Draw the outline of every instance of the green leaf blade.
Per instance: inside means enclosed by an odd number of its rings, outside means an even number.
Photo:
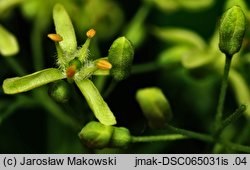
[[[77,80],[75,81],[77,85],[81,91],[85,98],[88,104],[93,112],[95,116],[102,124],[107,125],[112,125],[116,124],[116,120],[112,112],[105,101],[103,99],[99,92],[95,86],[90,80],[86,79],[78,81]]]
[[[165,42],[176,45],[185,45],[195,47],[198,49],[203,49],[206,47],[206,43],[202,37],[196,33],[192,31],[191,30],[174,27],[169,27],[165,28],[155,27],[153,32],[155,36],[164,41]]]
[[[48,69],[42,70],[29,75],[28,75],[21,77],[17,77],[5,79],[2,86],[5,94],[14,94],[28,91],[37,87],[47,84],[51,82],[65,78],[65,74],[64,76],[61,71],[55,68],[50,68]]]

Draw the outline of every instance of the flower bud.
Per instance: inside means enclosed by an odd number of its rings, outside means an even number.
[[[78,58],[77,57],[75,58],[69,62],[69,66],[75,65],[76,67],[76,69],[80,69],[82,65],[82,64]]]
[[[244,14],[242,10],[239,6],[233,6],[224,13],[222,17],[220,22],[219,33],[220,34],[219,39],[219,47],[221,51],[222,52],[231,57],[240,50],[245,32],[246,28],[246,19]]]
[[[15,36],[7,30],[0,24],[0,36],[1,34],[0,43],[0,55],[8,57],[9,56],[11,56],[17,54],[19,51],[19,46]],[[1,14],[1,9],[0,12]]]
[[[92,121],[93,122],[90,122],[80,131],[79,136],[80,140],[90,148],[94,148],[99,149],[106,147],[107,147],[111,139],[114,129],[114,127],[101,124],[100,122],[96,122]]]
[[[130,144],[131,140],[131,136],[129,130],[127,128],[123,127],[114,127],[114,131],[112,136],[111,141],[109,146],[111,147],[115,147],[122,148],[126,147]]]
[[[54,100],[58,102],[63,103],[67,102],[70,98],[71,96],[70,92],[70,88],[68,84],[62,80],[58,80],[60,81],[57,81],[51,84],[49,88],[49,94]]]
[[[119,81],[124,79],[128,77],[130,73],[133,60],[134,50],[129,40],[124,37],[120,37],[114,41],[109,50],[108,61],[112,64],[112,68],[110,71],[110,75],[113,76],[114,79]]]
[[[172,117],[172,112],[168,101],[161,90],[162,89],[160,89],[156,87],[152,87],[150,88],[146,88],[138,90],[136,94],[136,98],[144,114],[148,121],[150,127],[153,128],[163,128],[166,122],[170,121]]]

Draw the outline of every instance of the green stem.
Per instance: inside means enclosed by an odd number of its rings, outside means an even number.
[[[179,134],[170,134],[168,135],[149,136],[133,136],[132,139],[132,143],[143,142],[149,142],[164,141],[170,141],[179,140],[186,139],[189,137]]]
[[[167,128],[178,134],[164,135],[156,136],[132,137],[132,141],[133,143],[138,142],[144,142],[163,141],[167,141],[183,139],[191,138],[196,139],[210,143],[212,143],[216,141],[212,136],[205,134],[195,132],[183,129],[177,128],[173,126],[169,125],[167,125]],[[217,142],[233,150],[237,151],[250,153],[250,146],[247,146],[233,143],[222,140],[217,140]],[[179,134],[180,136],[177,135]]]
[[[62,110],[47,94],[43,89],[38,89],[34,91],[34,95],[41,105],[42,106],[56,118],[64,124],[70,127],[75,130],[80,130],[81,126],[78,122]]]
[[[216,133],[215,137],[216,136],[222,132],[224,128],[225,128],[233,122],[237,120],[240,116],[242,116],[245,110],[246,110],[246,106],[245,105],[241,105],[237,110],[223,121],[222,122],[218,128],[216,132]]]
[[[104,98],[106,98],[110,95],[117,85],[118,83],[119,82],[113,79],[106,90],[103,95]]]
[[[13,70],[14,71],[15,71],[17,75],[21,76],[26,75],[26,72],[21,65],[17,62],[15,58],[11,57],[7,58],[6,57],[6,61],[8,64]]]
[[[209,135],[195,132],[191,131],[178,128],[174,127],[170,125],[167,125],[167,128],[171,130],[176,133],[181,134],[188,137],[200,140],[211,143],[212,142],[214,142],[214,139]]]
[[[250,126],[250,119],[248,119],[246,124],[243,128],[243,129],[240,134],[238,138],[237,136],[237,143],[242,143],[247,141],[250,139],[248,137],[250,136],[249,132]]]
[[[35,20],[31,33],[31,43],[33,59],[33,64],[36,71],[40,70],[44,68],[44,63],[42,46],[43,34],[48,27],[49,25],[50,20],[48,18],[50,17],[51,13],[47,11],[48,12],[43,11],[39,11]]]
[[[0,124],[1,124],[18,109],[22,107],[32,107],[36,105],[36,102],[33,100],[23,96],[18,98],[17,99],[17,100],[7,107],[7,109],[1,113],[0,118]]]
[[[94,79],[94,83],[99,92],[102,93],[103,91],[103,89],[107,81],[107,78],[109,77],[105,76],[96,76],[95,81]]]
[[[149,13],[152,6],[152,3],[150,2],[145,2],[138,10],[132,20],[127,27],[124,33],[125,36],[132,42],[135,47],[139,46],[143,39],[145,35],[145,31],[144,26],[145,21]]]
[[[226,56],[226,60],[225,63],[223,76],[220,92],[217,108],[215,119],[215,130],[217,130],[220,126],[223,115],[223,110],[225,98],[227,88],[228,84],[228,79],[229,73],[231,62],[231,58],[230,56]]]
[[[242,152],[246,153],[250,153],[250,146],[248,146],[237,144],[230,142],[220,142],[223,144],[227,147],[233,150]]]
[[[38,26],[35,25],[31,34],[31,38],[32,54],[34,59],[33,64],[36,71],[42,69],[44,65],[43,56],[42,47],[41,49],[42,45],[42,40],[41,35],[42,35],[40,30]]]
[[[160,69],[160,67],[157,63],[153,61],[154,62],[142,63],[144,64],[139,64],[132,66],[132,69],[131,74],[140,74],[150,72],[155,71],[159,69]]]

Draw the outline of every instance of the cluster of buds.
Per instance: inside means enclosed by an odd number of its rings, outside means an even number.
[[[131,136],[129,131],[127,128],[123,127],[117,127],[104,125],[98,122],[93,121],[91,122],[90,122],[84,127],[83,128],[79,134],[79,137],[82,142],[90,148],[100,149],[103,148],[107,147],[118,148],[122,148],[126,147],[130,144],[131,140]]]

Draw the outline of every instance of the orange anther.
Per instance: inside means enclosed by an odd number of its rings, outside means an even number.
[[[49,34],[47,35],[52,41],[57,42],[59,42],[63,40],[63,38],[58,34]]]
[[[98,69],[108,70],[112,68],[112,64],[108,61],[103,59],[99,59],[101,60],[97,61],[96,65]]]
[[[91,29],[87,31],[86,36],[89,38],[91,38],[95,36],[96,32],[94,29]]]

